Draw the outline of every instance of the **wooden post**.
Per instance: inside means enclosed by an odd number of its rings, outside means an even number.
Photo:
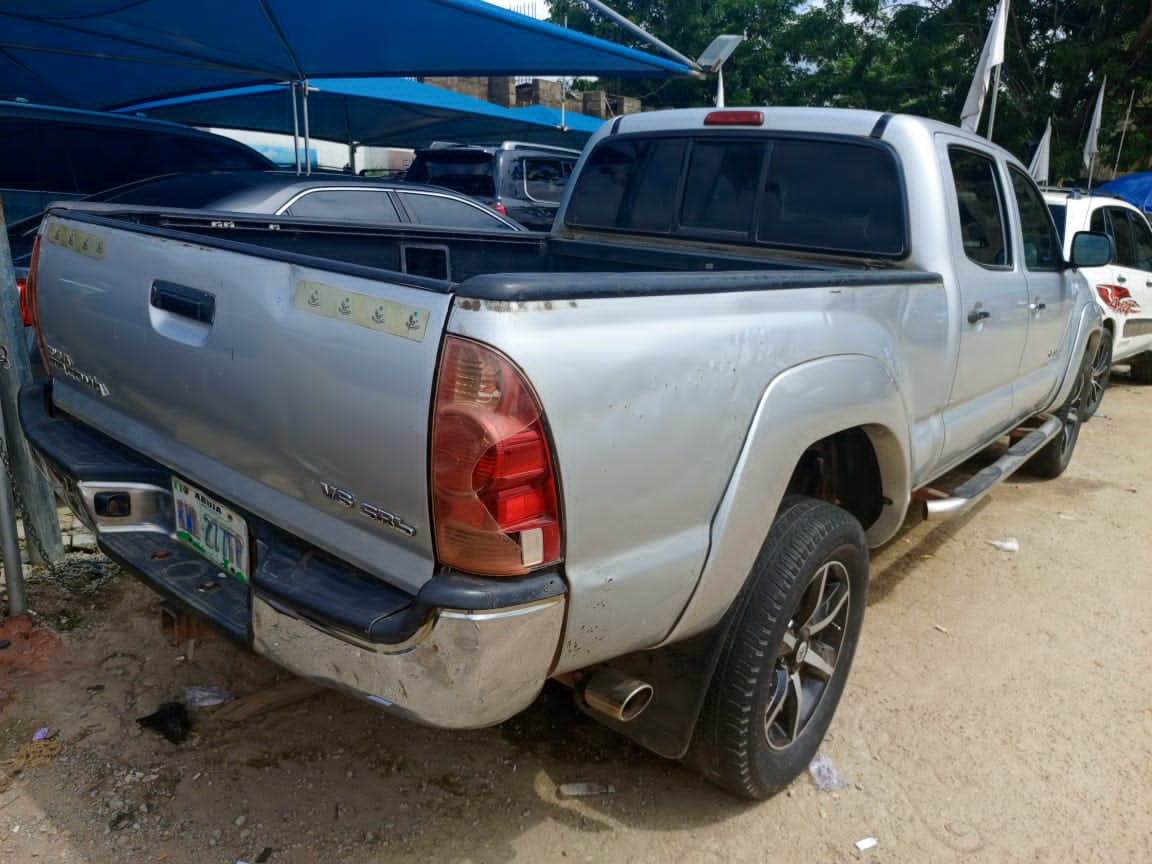
[[[3,417],[3,428],[8,457],[8,477],[24,522],[26,546],[31,561],[41,563],[55,563],[64,557],[54,494],[48,481],[32,462],[30,450],[19,422],[17,401],[20,389],[32,380],[26,332],[23,321],[3,209],[0,200],[0,411]]]

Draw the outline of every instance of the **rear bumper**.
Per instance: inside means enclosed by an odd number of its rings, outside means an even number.
[[[96,535],[100,549],[155,590],[210,623],[238,643],[299,674],[352,693],[417,722],[448,728],[474,728],[498,723],[529,706],[551,672],[563,633],[566,599],[563,580],[553,571],[510,580],[480,579],[442,569],[414,596],[305,544],[228,501],[250,521],[253,555],[248,583],[227,576],[173,536],[171,472],[70,417],[51,411],[49,383],[36,383],[21,392],[20,417],[35,456],[59,494]],[[99,516],[93,503],[101,492],[125,493],[131,502],[127,516]]]

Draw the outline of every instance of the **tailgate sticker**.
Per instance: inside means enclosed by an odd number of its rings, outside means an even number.
[[[105,250],[103,238],[68,226],[62,223],[57,222],[49,225],[46,234],[48,241],[91,258],[98,260],[103,258]]]
[[[430,314],[429,310],[342,289],[318,281],[298,280],[293,303],[295,308],[332,319],[346,321],[364,327],[419,342],[424,340]]]

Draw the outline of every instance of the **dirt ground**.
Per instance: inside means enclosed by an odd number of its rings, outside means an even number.
[[[97,557],[79,561],[66,582],[33,575],[28,588],[37,623],[9,618],[0,634],[13,644],[0,651],[0,862],[339,862],[793,862],[1152,862],[1152,622],[1152,532],[1146,532],[1152,505],[1152,390],[1117,378],[1083,436],[1070,470],[1059,481],[1035,482],[1018,475],[957,523],[913,526],[876,556],[864,636],[843,702],[822,751],[847,786],[824,792],[806,775],[766,804],[735,801],[679,767],[636,748],[576,713],[564,691],[549,689],[530,711],[495,729],[457,734],[415,727],[329,690],[236,723],[219,718],[227,706],[192,711],[192,736],[178,746],[135,722],[166,702],[184,700],[187,686],[222,687],[241,697],[286,679],[279,670],[216,639],[172,646],[160,628],[159,599],[125,575],[108,579]],[[562,799],[557,786],[576,781],[612,787],[601,795]],[[1001,551],[988,541],[1017,539],[1019,551]],[[863,838],[876,838],[873,849],[856,849]]]

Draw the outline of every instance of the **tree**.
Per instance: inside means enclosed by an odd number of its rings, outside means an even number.
[[[697,56],[716,34],[743,32],[748,37],[724,67],[727,104],[784,104],[850,107],[916,113],[956,125],[997,0],[827,0],[820,4],[791,0],[609,0],[611,7],[688,56]],[[1103,125],[1100,135],[1101,167],[1111,170],[1130,93],[1136,93],[1132,123],[1125,134],[1120,171],[1152,167],[1152,71],[1148,62],[1152,40],[1152,0],[1016,0],[1011,4],[994,139],[1027,163],[1050,115],[1053,120],[1052,176],[1070,179],[1082,177],[1081,153],[1101,79],[1108,76]],[[675,79],[656,83],[623,79],[604,82],[614,92],[641,97],[648,108],[711,104],[715,84],[709,79]],[[553,0],[551,20],[651,51],[651,46],[627,37],[619,26],[575,0]]]

